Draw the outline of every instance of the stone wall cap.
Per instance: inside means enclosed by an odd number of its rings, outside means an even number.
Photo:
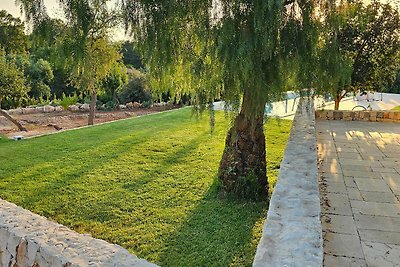
[[[33,213],[9,202],[0,199],[0,266],[18,266],[22,267],[35,265],[33,263],[38,263],[40,267],[51,266],[94,266],[145,267],[156,267],[157,265],[148,262],[130,253],[125,249],[118,245],[108,243],[103,240],[93,238],[89,235],[85,234],[79,234],[60,224],[50,221],[44,217]]]
[[[257,267],[298,266],[321,267],[323,260],[323,250],[322,229],[320,219],[321,212],[317,171],[317,155],[315,125],[315,114],[313,101],[309,98],[303,98],[300,102],[293,123],[289,140],[286,147],[276,186],[270,202],[267,218],[264,224],[262,237],[258,246],[253,265]]]

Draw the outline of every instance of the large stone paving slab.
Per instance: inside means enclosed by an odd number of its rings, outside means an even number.
[[[339,267],[365,267],[367,266],[365,260],[356,258],[352,258],[339,256],[325,255],[324,261],[324,265],[326,266]]]
[[[400,246],[390,244],[373,242],[362,242],[362,247],[365,254],[365,258],[367,266],[380,267],[394,267],[400,265]]]
[[[400,125],[391,123],[377,123],[348,121],[321,121],[321,125],[317,120],[317,128],[318,154],[320,165],[319,169],[322,213],[321,220],[324,233],[324,266],[330,267],[335,266],[367,266],[371,267],[400,266],[400,144]]]

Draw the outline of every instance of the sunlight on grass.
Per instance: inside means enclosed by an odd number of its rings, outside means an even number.
[[[266,216],[267,202],[250,202],[219,198],[217,190],[216,175],[220,158],[223,152],[225,135],[229,125],[222,112],[217,113],[216,131],[211,135],[207,116],[197,119],[191,116],[190,108],[159,114],[17,142],[0,139],[0,197],[67,226],[81,233],[90,233],[95,237],[119,244],[138,256],[164,266],[251,266],[256,247],[261,234],[263,222]],[[292,122],[271,120],[266,125],[268,147],[267,151],[269,180],[274,185]]]
[[[400,106],[398,106],[394,108],[391,110],[400,111]]]

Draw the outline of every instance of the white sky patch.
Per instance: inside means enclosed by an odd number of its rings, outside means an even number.
[[[16,6],[14,0],[0,0],[0,10],[4,9],[15,17],[20,17],[23,21],[25,16],[21,15],[20,8]],[[63,18],[63,14],[60,8],[57,0],[44,0],[45,5],[48,13],[50,17],[55,18]],[[113,41],[129,40],[129,36],[126,35],[124,30],[122,26],[121,26],[111,31],[110,36]],[[212,18],[216,23],[220,20],[220,16],[222,16],[221,8],[217,0],[213,0],[212,12],[213,18]],[[379,0],[383,3],[389,3],[399,8],[400,10],[400,0]],[[114,7],[118,0],[111,0],[110,3],[110,7]],[[373,0],[363,0],[364,4],[368,4]]]
[[[24,22],[25,16],[21,12],[20,8],[16,5],[14,0],[0,0],[0,10],[5,10],[12,15],[19,18]],[[43,0],[48,13],[51,18],[56,18],[63,19],[63,13],[59,5],[58,0]],[[110,33],[110,37],[112,41],[117,41],[128,40],[129,36],[125,35],[125,32],[122,26],[113,29]],[[109,6],[114,9],[117,0],[111,0]],[[29,33],[29,27],[28,30]]]

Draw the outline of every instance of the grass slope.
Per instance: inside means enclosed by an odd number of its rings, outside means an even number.
[[[72,228],[82,233],[90,233],[95,237],[119,244],[139,256],[163,266],[251,266],[266,214],[267,203],[237,201],[219,198],[217,192],[216,173],[223,149],[225,136],[229,124],[222,113],[217,113],[217,124],[215,133],[211,136],[207,115],[199,119],[192,117],[190,109],[183,109],[99,126],[16,142],[1,140],[0,145],[0,197]],[[276,176],[290,128],[291,122],[271,120],[267,123],[268,161],[271,181],[276,181]]]
[[[398,106],[394,108],[391,110],[400,111],[400,106]]]

